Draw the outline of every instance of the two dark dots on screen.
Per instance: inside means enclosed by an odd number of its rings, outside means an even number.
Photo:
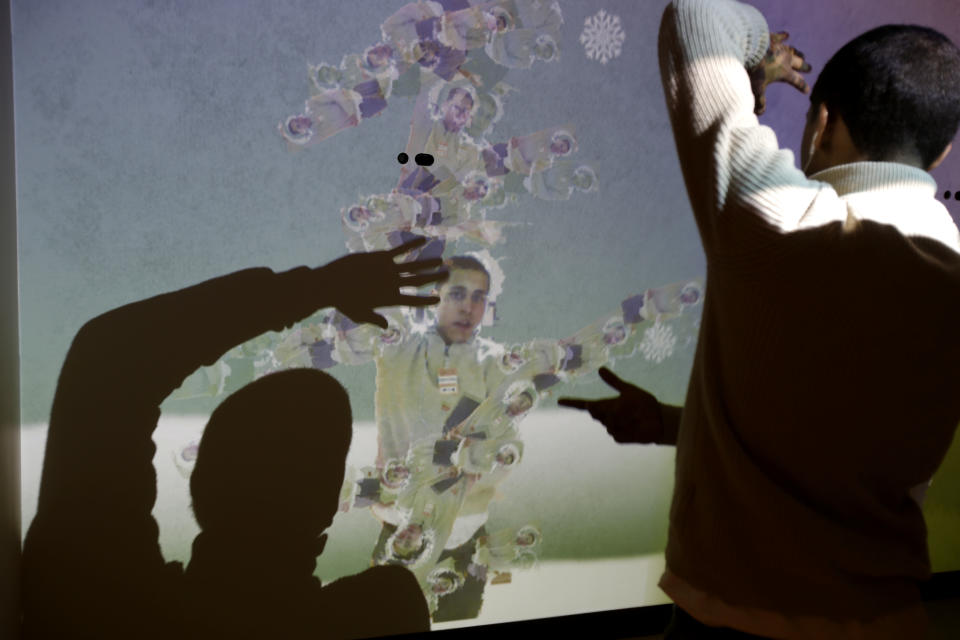
[[[424,153],[419,153],[415,155],[415,161],[417,165],[424,166],[430,166],[434,163],[434,159],[432,155]],[[409,160],[409,155],[402,151],[397,157],[398,162],[404,166]]]
[[[430,166],[434,163],[434,159],[432,155],[423,153],[418,153],[415,157],[416,164],[422,166]],[[944,192],[943,196],[945,200],[949,200],[952,194],[955,200],[960,201],[960,190],[953,193],[949,190]],[[398,163],[405,165],[409,160],[409,155],[402,151],[397,157]]]
[[[432,155],[424,153],[417,153],[414,158],[417,165],[424,166],[430,166],[434,163],[434,159]],[[960,201],[960,190],[953,193],[948,190],[943,193],[944,200],[949,200],[952,194],[955,200]],[[398,162],[403,165],[407,164],[409,157],[407,153],[401,152],[397,157]]]

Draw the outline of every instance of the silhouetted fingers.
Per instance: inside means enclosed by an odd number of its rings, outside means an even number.
[[[440,302],[440,297],[436,296],[399,295],[396,301],[396,305],[402,305],[416,307],[429,306],[437,304]]]
[[[388,323],[385,317],[371,310],[362,310],[350,309],[351,310],[341,309],[341,311],[353,321],[359,324],[366,323],[373,324],[383,329],[388,329]]]
[[[580,410],[589,410],[592,401],[586,399],[561,397],[557,401],[557,405]]]
[[[398,269],[401,273],[406,273],[413,274],[419,272],[436,269],[444,265],[442,258],[428,258],[426,259],[419,259],[414,261],[401,263],[396,265]]]
[[[608,368],[601,367],[598,372],[603,381],[618,391],[622,392],[633,387],[634,386],[620,378]]]
[[[441,282],[449,278],[449,271],[444,270],[431,273],[421,274],[415,275],[401,276],[400,286],[420,287],[426,284]]]
[[[387,255],[394,257],[401,255],[424,245],[429,239],[425,236],[420,236],[391,249],[386,251]]]

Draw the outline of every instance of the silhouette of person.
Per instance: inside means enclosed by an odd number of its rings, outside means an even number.
[[[687,281],[649,289],[621,303],[621,307],[564,340],[538,339],[508,347],[479,336],[493,280],[489,269],[474,256],[452,256],[446,260],[450,278],[436,291],[440,298],[434,318],[418,320],[415,313],[387,309],[388,329],[359,325],[338,314],[322,312],[270,344],[249,345],[237,357],[197,371],[180,389],[189,394],[215,393],[229,383],[222,372],[245,383],[245,376],[265,373],[263,366],[328,368],[338,364],[376,363],[377,457],[375,467],[367,467],[344,487],[340,508],[367,507],[383,524],[373,551],[375,564],[398,564],[410,569],[419,580],[435,622],[478,617],[482,604],[487,569],[474,559],[489,516],[489,508],[503,482],[522,461],[523,451],[520,423],[536,405],[545,390],[591,372],[614,358],[640,354],[651,329],[664,329],[699,299],[699,283]],[[438,591],[434,571],[459,573],[461,579]],[[181,459],[193,454],[194,444],[183,447]]]
[[[665,638],[923,638],[926,620],[917,584],[931,575],[924,520],[918,497],[946,454],[960,418],[960,388],[951,372],[960,358],[960,232],[941,203],[929,171],[946,156],[960,120],[960,50],[942,34],[922,26],[888,25],[863,33],[839,50],[824,67],[812,91],[799,168],[754,115],[763,111],[765,86],[779,80],[806,91],[804,56],[786,43],[786,33],[770,34],[764,17],[752,6],[726,0],[674,0],[664,13],[659,42],[661,73],[681,165],[706,256],[709,289],[683,412],[605,371],[603,377],[621,396],[602,400],[565,400],[604,423],[618,442],[656,442],[677,444],[676,476],[662,587],[679,608]]]
[[[316,269],[301,267],[279,274],[263,268],[245,270],[116,309],[87,322],[74,339],[62,369],[52,409],[37,512],[25,539],[23,555],[23,628],[26,638],[77,637],[122,638],[170,637],[358,637],[429,630],[429,612],[415,577],[402,567],[377,567],[322,587],[312,573],[336,508],[351,434],[351,416],[347,394],[333,378],[316,370],[290,370],[261,378],[226,399],[212,415],[200,444],[190,490],[200,530],[188,568],[163,561],[151,512],[157,493],[151,436],[160,415],[159,403],[199,366],[216,361],[227,350],[266,331],[293,324],[323,307],[334,306],[355,321],[387,326],[375,307],[435,304],[438,298],[400,294],[399,287],[416,287],[447,278],[437,259],[396,264],[393,259],[424,244],[418,239],[389,251],[351,254]]]

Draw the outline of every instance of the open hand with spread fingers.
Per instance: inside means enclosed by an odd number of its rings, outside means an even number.
[[[445,281],[449,275],[440,258],[397,263],[397,258],[424,245],[429,238],[424,237],[409,241],[390,250],[349,254],[314,270],[317,288],[329,297],[330,306],[334,306],[355,322],[361,323],[368,322],[387,329],[387,320],[373,309],[401,305],[419,307],[437,304],[440,299],[436,296],[413,295],[401,292],[402,288],[417,287]]]

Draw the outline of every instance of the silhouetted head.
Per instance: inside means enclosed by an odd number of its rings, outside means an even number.
[[[801,163],[807,175],[851,160],[894,161],[930,170],[944,157],[960,123],[960,51],[946,36],[930,28],[908,25],[887,25],[866,32],[845,45],[827,62],[814,85],[801,151]]]
[[[352,431],[352,417],[347,393],[335,379],[322,372],[310,369],[295,369],[267,375],[244,387],[224,400],[212,414],[202,437],[190,482],[194,514],[202,530],[243,537],[266,539],[314,539],[330,525],[337,508]]]

